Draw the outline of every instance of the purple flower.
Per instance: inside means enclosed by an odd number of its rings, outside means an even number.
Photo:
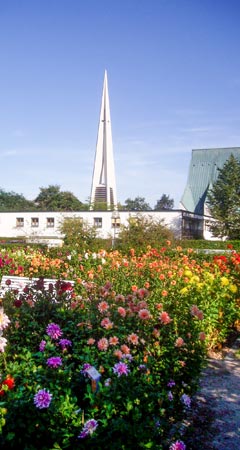
[[[173,395],[171,391],[168,392],[168,397],[169,401],[172,401],[173,399]]]
[[[45,340],[42,340],[39,345],[39,351],[42,352],[45,350],[46,342]]]
[[[169,448],[169,450],[186,450],[186,448],[185,444],[181,441],[176,441],[176,442],[172,444]]]
[[[123,375],[125,375],[127,376],[129,372],[129,369],[127,364],[122,362],[118,362],[120,363],[116,363],[113,368],[113,372],[117,374],[118,376],[119,377]]]
[[[88,436],[89,434],[92,435],[92,434],[96,429],[98,425],[97,421],[93,419],[90,419],[85,423],[83,428],[78,438],[84,438]]]
[[[57,339],[62,335],[62,332],[60,328],[57,324],[53,323],[51,323],[47,326],[46,331],[46,332],[51,338],[56,340]]]
[[[62,365],[62,361],[61,357],[49,357],[47,361],[47,365],[52,368],[57,368]]]
[[[170,380],[167,385],[168,387],[172,387],[176,385],[174,384],[176,384],[174,380]]]
[[[187,394],[183,394],[180,399],[181,401],[185,406],[189,408],[191,405],[191,399]]]
[[[138,367],[139,370],[143,372],[146,372],[147,370],[147,366],[144,364],[140,364]]]
[[[51,394],[45,389],[41,389],[35,394],[34,399],[34,403],[37,408],[41,409],[45,408],[48,408],[51,402],[52,398],[52,394]]]
[[[83,366],[83,370],[82,368],[81,373],[86,375],[88,370],[92,367],[89,363],[84,363]]]
[[[61,346],[62,350],[64,350],[71,346],[72,346],[72,342],[70,340],[66,339],[60,339],[59,344]]]

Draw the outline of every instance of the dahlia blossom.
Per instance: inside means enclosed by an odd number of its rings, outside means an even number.
[[[48,408],[51,402],[52,398],[52,394],[51,394],[45,389],[41,389],[35,394],[34,399],[34,403],[37,408],[41,409],[45,408]]]
[[[42,352],[45,350],[46,342],[45,340],[42,340],[39,345],[39,351]]]
[[[53,323],[51,323],[47,326],[46,331],[46,332],[51,338],[56,340],[57,339],[62,335],[62,332],[60,328],[57,324]]]
[[[181,441],[176,441],[176,442],[172,444],[169,448],[169,450],[186,450],[186,448],[185,444]]]
[[[61,366],[62,365],[62,361],[61,357],[49,357],[47,361],[47,365],[52,368],[57,368]]]
[[[187,394],[183,394],[181,397],[181,401],[185,406],[189,408],[191,405],[191,399]]]
[[[5,349],[5,347],[7,344],[7,339],[3,337],[0,337],[0,352],[1,352],[3,353]]]
[[[113,368],[113,372],[117,374],[118,376],[119,377],[123,375],[125,375],[127,376],[129,372],[129,369],[127,364],[122,362],[118,362],[120,363],[116,363]]]
[[[10,321],[10,320],[6,314],[4,312],[3,308],[0,308],[0,331],[1,331],[9,325]]]
[[[59,344],[63,351],[64,350],[68,348],[68,347],[72,346],[72,341],[71,341],[67,339],[60,339]]]
[[[90,419],[85,423],[83,428],[78,438],[84,438],[88,436],[88,435],[92,435],[93,433],[96,429],[98,425],[97,421],[93,419]]]

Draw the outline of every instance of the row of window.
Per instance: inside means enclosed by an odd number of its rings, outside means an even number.
[[[48,228],[52,227],[50,228],[54,227],[55,223],[55,219],[51,217],[47,218],[46,219],[46,225]],[[24,227],[24,218],[22,217],[17,217],[16,220],[16,227]],[[31,227],[39,227],[39,218],[33,217],[31,219]]]
[[[51,217],[47,218],[46,219],[46,227],[49,228],[53,228],[55,225],[55,219]],[[98,228],[102,228],[102,218],[100,217],[95,217],[94,220],[94,227]],[[39,218],[33,217],[31,219],[31,227],[33,227],[35,228],[39,227]],[[16,227],[24,227],[24,218],[22,217],[17,217],[16,220]],[[113,219],[112,222],[112,227],[115,228],[119,228],[120,226],[120,218],[116,220]]]

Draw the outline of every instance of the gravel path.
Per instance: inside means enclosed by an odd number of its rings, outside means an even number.
[[[200,389],[195,398],[193,404],[191,422],[192,424],[187,434],[189,434],[187,441],[187,450],[236,450],[240,449],[240,359],[235,356],[240,347],[240,338],[238,338],[232,347],[225,349],[220,359],[219,354],[209,358],[207,368],[203,371],[200,384]]]

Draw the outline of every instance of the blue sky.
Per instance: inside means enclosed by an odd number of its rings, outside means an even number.
[[[240,1],[233,0],[0,0],[0,131],[1,189],[21,193],[31,200],[38,195],[40,187],[46,187],[50,184],[59,184],[62,190],[70,190],[82,201],[86,201],[90,194],[104,72],[107,68],[109,89],[118,200],[123,203],[127,198],[144,197],[152,208],[164,192],[173,198],[177,208],[185,187],[192,148],[231,147],[240,146]]]

